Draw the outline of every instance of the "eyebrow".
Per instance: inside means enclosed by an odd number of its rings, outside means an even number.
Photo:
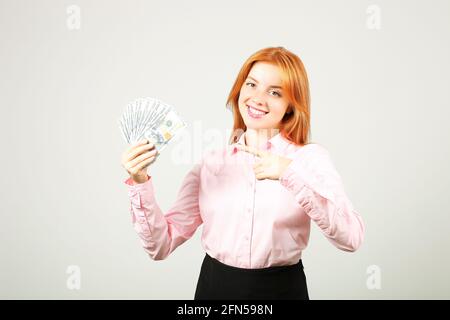
[[[258,83],[258,81],[252,77],[250,76],[246,77],[250,79],[251,79],[257,83]],[[280,86],[271,86],[268,88],[277,88],[282,89],[282,87]]]

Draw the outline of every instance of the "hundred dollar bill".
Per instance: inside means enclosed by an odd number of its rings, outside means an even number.
[[[145,138],[155,144],[155,148],[160,152],[167,146],[171,139],[187,126],[183,120],[172,106],[165,103],[160,100],[152,98],[139,98],[127,105],[124,112],[118,122],[123,137],[129,144],[133,144]]]
[[[185,122],[178,116],[174,110],[170,110],[166,113],[165,117],[159,120],[157,125],[153,126],[144,132],[143,137],[155,144],[156,149],[160,152],[167,146],[170,140],[186,126]],[[141,138],[137,139],[140,140]]]

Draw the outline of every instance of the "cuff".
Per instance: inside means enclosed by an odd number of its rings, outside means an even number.
[[[151,176],[147,175],[148,180],[146,182],[142,183],[136,183],[131,179],[133,178],[129,177],[122,182],[130,186],[131,187],[135,187],[139,188],[138,187],[143,185],[148,184],[151,178]]]
[[[295,194],[298,194],[306,185],[306,183],[304,179],[298,172],[299,171],[294,168],[297,166],[294,159],[285,170],[279,178],[280,183],[289,190]]]
[[[132,206],[139,209],[147,203],[147,204],[153,201],[153,191],[154,193],[151,177],[147,175],[148,179],[146,182],[142,183],[134,184],[134,182],[131,178],[127,178],[124,182],[128,187],[128,193]]]

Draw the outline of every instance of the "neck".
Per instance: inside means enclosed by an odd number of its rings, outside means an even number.
[[[259,148],[266,144],[269,139],[270,139],[274,136],[279,133],[279,129],[252,129],[248,128],[245,132],[245,145],[250,146],[255,148]]]

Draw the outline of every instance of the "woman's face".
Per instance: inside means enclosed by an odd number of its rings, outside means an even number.
[[[248,75],[241,88],[238,102],[239,106],[239,111],[244,121],[247,128],[256,129],[266,129],[279,128],[279,125],[288,107],[289,102],[287,101],[285,92],[281,90],[282,81],[278,67],[272,64],[264,62],[256,62],[253,66]],[[254,108],[259,109],[260,111],[253,109]]]

